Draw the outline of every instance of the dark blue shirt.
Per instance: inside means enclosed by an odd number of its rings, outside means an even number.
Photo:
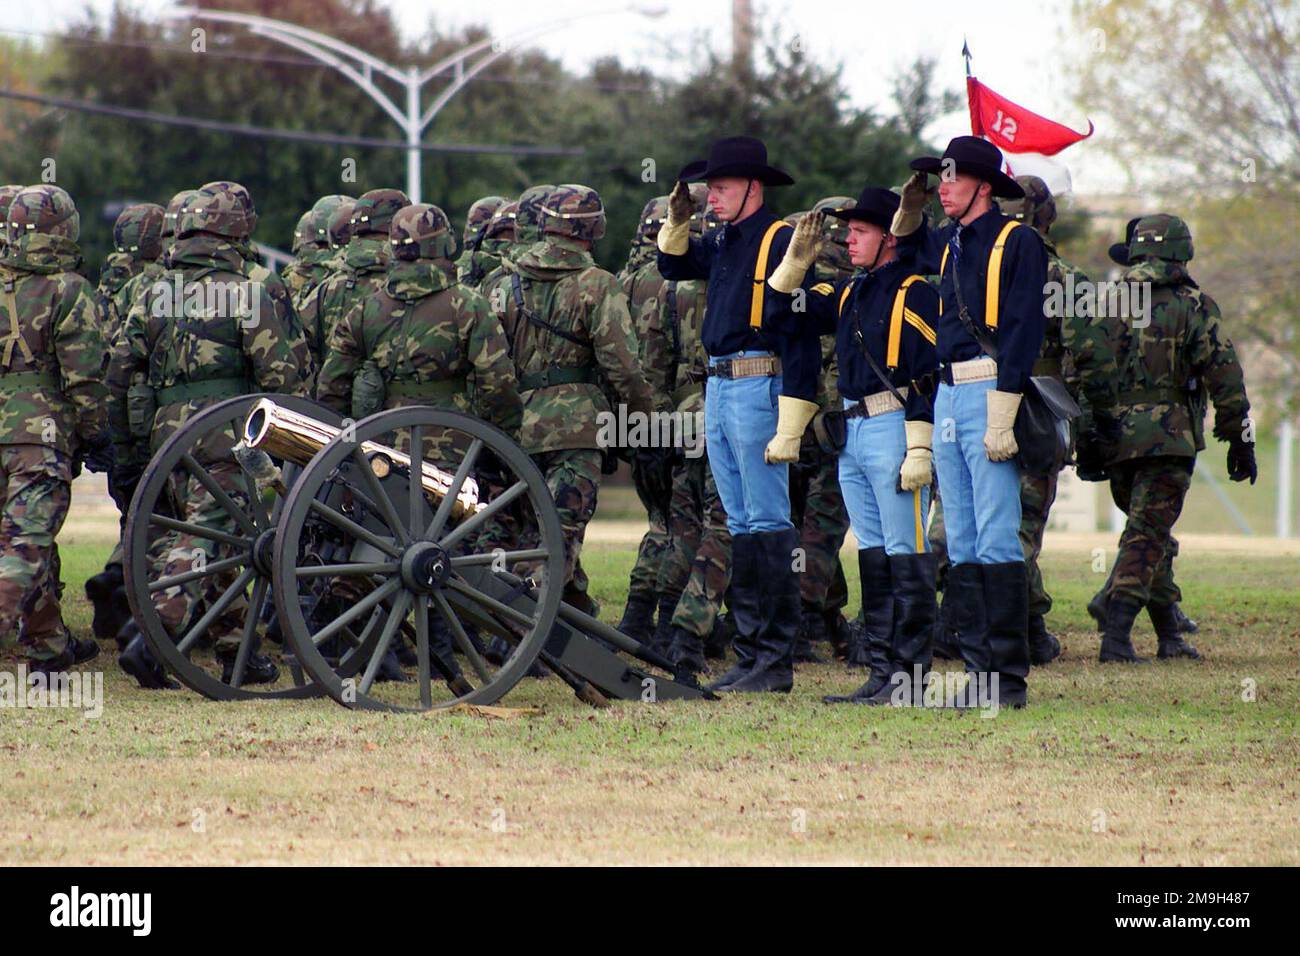
[[[1000,230],[1012,220],[995,207],[964,227],[954,221],[934,229],[921,226],[922,236],[916,241],[918,252],[917,267],[928,274],[938,274],[944,249],[956,234],[960,242],[960,254],[950,250],[939,285],[941,308],[937,330],[938,360],[945,365],[978,357],[984,350],[961,323],[953,274],[960,275],[961,293],[974,326],[986,332],[997,350],[998,371],[997,390],[1022,393],[1041,349],[1045,331],[1044,296],[1048,261],[1041,237],[1027,225],[1012,230],[1005,244],[1000,275],[999,305],[996,328],[988,328],[986,315],[986,278],[991,252]]]
[[[908,285],[900,320],[897,355],[891,357],[888,346],[896,294],[906,278],[917,274],[914,262],[897,260],[870,272],[860,272],[844,280],[816,283],[806,293],[806,309],[803,314],[792,311],[791,296],[767,290],[778,302],[765,302],[765,312],[773,312],[773,322],[793,323],[804,336],[835,335],[838,366],[838,388],[842,397],[855,401],[887,389],[863,355],[857,335],[860,329],[863,345],[896,388],[909,387],[904,413],[907,420],[933,421],[932,396],[938,363],[935,346],[939,294],[921,277]],[[777,318],[776,310],[783,310],[790,318]]]
[[[821,357],[816,338],[782,335],[780,321],[771,326],[764,315],[764,327],[755,330],[749,324],[758,252],[764,233],[778,219],[765,205],[738,224],[726,224],[689,241],[688,251],[681,255],[658,254],[659,271],[665,279],[679,281],[702,279],[708,280],[702,342],[709,356],[723,356],[742,351],[769,351],[781,356],[783,373],[783,394],[814,402],[821,368]],[[773,236],[763,280],[770,276],[783,259],[794,229],[782,228]],[[768,288],[764,297],[775,294]],[[806,285],[812,276],[809,269]]]

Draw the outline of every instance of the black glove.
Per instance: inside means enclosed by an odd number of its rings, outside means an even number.
[[[1230,443],[1227,458],[1227,467],[1229,478],[1236,483],[1248,479],[1252,485],[1256,482],[1258,471],[1255,454],[1254,444],[1243,440],[1235,440]]]
[[[82,457],[86,467],[90,472],[110,474],[114,466],[114,447],[110,439],[105,435],[100,435],[89,442]]]

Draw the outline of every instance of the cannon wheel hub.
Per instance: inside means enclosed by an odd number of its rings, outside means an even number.
[[[420,541],[414,543],[405,550],[400,560],[400,572],[403,582],[408,589],[417,593],[431,593],[444,585],[450,573],[451,566],[449,557],[444,549],[430,542]]]

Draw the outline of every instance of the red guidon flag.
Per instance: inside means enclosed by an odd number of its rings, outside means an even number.
[[[970,114],[973,135],[985,137],[1007,153],[1038,153],[1048,157],[1091,136],[1095,128],[1090,120],[1087,133],[1081,133],[1032,112],[1007,99],[984,85],[974,77],[968,76],[967,83]]]

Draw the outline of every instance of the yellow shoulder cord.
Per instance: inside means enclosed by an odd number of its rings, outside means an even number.
[[[997,237],[991,251],[986,279],[986,303],[984,321],[988,328],[998,328],[1000,285],[1000,274],[1005,245],[1012,230],[1022,224],[1012,219],[1004,225]]]
[[[852,289],[852,284],[848,283],[844,288],[841,293],[839,300],[837,314],[837,318],[841,318],[843,314],[845,304]]]
[[[761,328],[767,274],[767,263],[769,258],[771,245],[775,235],[781,228],[791,228],[789,223],[779,220],[770,225],[762,238],[756,262],[753,284],[749,326],[755,329]]]

